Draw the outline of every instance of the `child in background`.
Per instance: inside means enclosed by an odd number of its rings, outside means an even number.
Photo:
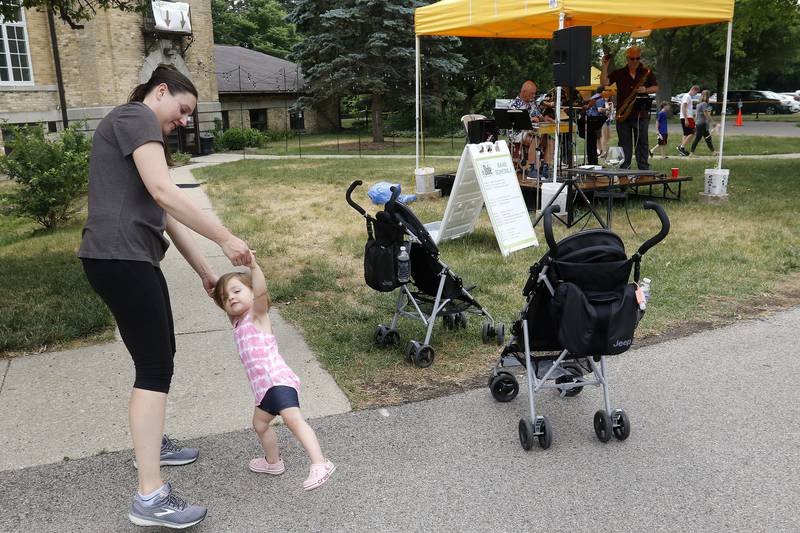
[[[326,482],[335,469],[334,464],[324,458],[317,438],[313,430],[304,419],[299,408],[298,394],[300,381],[279,353],[268,314],[271,305],[264,276],[256,261],[253,257],[249,265],[250,273],[232,272],[220,277],[214,289],[214,300],[226,313],[234,328],[234,334],[239,354],[251,383],[251,387],[255,397],[255,405],[252,423],[264,451],[264,456],[253,459],[249,462],[249,468],[252,472],[279,475],[285,471],[284,463],[279,454],[277,436],[269,423],[279,414],[287,426],[304,448],[311,461],[309,475],[303,484],[304,490],[312,490]]]
[[[660,110],[657,115],[657,148],[662,158],[667,158],[666,151],[668,136],[668,130],[667,119],[670,108],[670,104],[666,101],[661,101]],[[654,154],[654,149],[650,149],[651,158]]]

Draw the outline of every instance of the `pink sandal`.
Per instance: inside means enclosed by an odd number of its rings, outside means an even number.
[[[313,464],[310,466],[309,475],[303,484],[303,488],[307,491],[315,489],[325,483],[336,468],[332,462],[327,460],[323,463]]]
[[[272,475],[279,475],[285,472],[285,464],[281,458],[277,463],[268,463],[264,456],[250,460],[248,466],[250,471],[257,473],[264,473]]]

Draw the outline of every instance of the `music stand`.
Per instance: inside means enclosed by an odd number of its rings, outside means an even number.
[[[528,130],[532,130],[532,124],[528,110],[518,109],[511,109],[495,108],[493,112],[497,127],[500,129],[512,129],[517,131]]]

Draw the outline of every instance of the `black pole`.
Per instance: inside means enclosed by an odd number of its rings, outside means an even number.
[[[289,132],[288,117],[288,93],[287,80],[286,69],[287,68],[283,67],[282,72],[283,72],[284,88],[284,96],[285,118],[285,128],[284,132],[285,136],[285,149],[287,155],[288,153],[288,136]]]
[[[242,87],[241,80],[241,65],[237,65],[238,74],[239,94],[238,96],[240,100],[240,117],[241,127],[244,131],[243,107]],[[243,159],[246,159],[246,147],[247,146],[243,145]]]
[[[47,9],[47,14],[49,25],[49,29],[51,45],[53,52],[54,64],[58,90],[59,102],[61,110],[62,122],[65,129],[68,127],[68,119],[67,106],[65,96],[65,92],[61,67],[59,48],[57,40],[52,6]]]

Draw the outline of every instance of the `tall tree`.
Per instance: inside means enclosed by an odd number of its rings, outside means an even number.
[[[546,90],[552,87],[553,68],[549,40],[476,38],[462,38],[459,50],[466,60],[463,70],[453,78],[453,85],[464,96],[460,100],[462,113],[488,112],[493,106],[495,97],[512,98],[516,96],[523,82],[530,79],[536,82],[541,90]]]
[[[800,62],[800,6],[796,0],[737,0],[735,8],[733,25],[730,82],[731,89],[771,89],[774,83],[782,84],[782,78],[797,79]],[[727,24],[716,24],[654,31],[648,40],[644,53],[655,65],[659,88],[659,99],[668,99],[674,90],[687,90],[693,83],[721,91],[724,77]],[[771,84],[759,87],[759,82]]]
[[[285,21],[287,14],[284,8],[278,0],[212,0],[212,17],[215,43],[240,46],[282,58],[286,57],[294,44],[298,41],[294,26]]]
[[[293,47],[289,57],[301,65],[305,76],[309,82],[315,99],[325,99],[332,96],[369,94],[371,103],[373,142],[383,142],[383,112],[385,108],[413,99],[415,44],[413,26],[413,9],[425,4],[417,0],[297,0],[287,18],[305,38]],[[426,63],[426,93],[429,97],[445,90],[447,77],[459,72],[465,60],[453,50],[457,39],[424,39]]]

